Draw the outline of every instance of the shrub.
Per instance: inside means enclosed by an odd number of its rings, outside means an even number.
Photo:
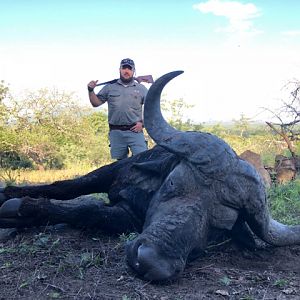
[[[296,180],[283,185],[279,185],[275,186],[269,190],[269,205],[271,213],[273,218],[285,224],[293,225],[296,224],[300,224],[300,200],[299,196],[300,190],[300,180]]]

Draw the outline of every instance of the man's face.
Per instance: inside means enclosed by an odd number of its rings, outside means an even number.
[[[134,73],[134,69],[130,66],[129,65],[125,65],[120,68],[120,78],[123,82],[128,83],[132,81]]]

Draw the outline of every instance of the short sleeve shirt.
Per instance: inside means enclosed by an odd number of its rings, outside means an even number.
[[[134,81],[126,85],[123,84],[120,79],[115,83],[106,85],[98,92],[97,97],[103,102],[108,102],[108,120],[109,124],[116,125],[130,125],[142,120],[143,120],[143,111],[142,107],[147,93],[147,88],[141,84]]]

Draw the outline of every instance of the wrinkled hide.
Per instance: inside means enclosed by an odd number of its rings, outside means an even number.
[[[173,279],[180,275],[184,269],[188,260],[194,259],[204,252],[208,244],[227,235],[248,246],[253,246],[254,234],[267,243],[278,246],[300,244],[300,226],[288,226],[278,223],[269,216],[265,188],[261,177],[252,165],[237,156],[227,143],[212,134],[201,132],[181,132],[170,126],[163,118],[160,108],[160,98],[162,90],[167,83],[182,72],[178,71],[164,75],[155,82],[149,90],[145,104],[144,120],[146,129],[158,146],[133,157],[103,167],[77,179],[57,182],[41,186],[7,187],[0,194],[0,199],[3,203],[0,209],[0,227],[27,227],[66,222],[74,226],[98,228],[110,233],[138,231],[139,235],[134,240],[127,243],[126,250],[128,264],[145,280],[158,281]],[[111,202],[108,206],[92,196],[81,196],[90,194],[107,192]]]

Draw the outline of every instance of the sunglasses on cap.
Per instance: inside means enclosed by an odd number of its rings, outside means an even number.
[[[122,64],[121,69],[127,69],[132,70],[133,69],[132,66],[128,65],[123,65]]]

